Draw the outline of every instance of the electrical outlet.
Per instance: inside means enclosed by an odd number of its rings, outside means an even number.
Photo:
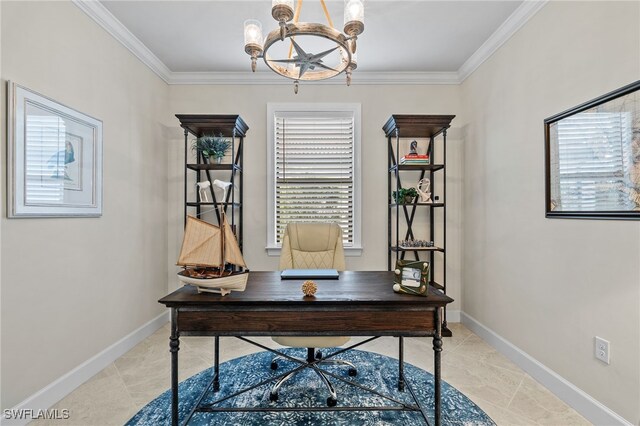
[[[606,340],[596,336],[595,339],[595,357],[605,363],[610,365],[610,342]]]

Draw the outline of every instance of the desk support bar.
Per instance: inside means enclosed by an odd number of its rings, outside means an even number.
[[[399,369],[398,386],[398,390],[400,391],[404,391],[405,386],[404,375],[404,356],[403,349],[404,345],[403,344],[403,337],[399,335],[398,339],[399,343]]]
[[[215,392],[219,391],[220,386],[219,385],[219,345],[220,337],[215,335],[214,344],[214,372],[213,387],[213,391]]]

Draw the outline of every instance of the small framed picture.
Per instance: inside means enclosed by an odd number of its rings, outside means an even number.
[[[8,218],[37,217],[102,216],[102,122],[19,85],[8,82],[9,113],[8,128],[8,203],[7,214]]]
[[[396,267],[394,273],[394,284],[393,288],[395,292],[424,296],[428,296],[429,270],[429,262],[424,261],[402,260],[398,260],[396,263]]]

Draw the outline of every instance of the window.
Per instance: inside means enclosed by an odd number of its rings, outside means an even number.
[[[360,254],[361,249],[360,230],[360,174],[359,167],[360,104],[268,104],[269,149],[268,169],[270,176],[268,183],[269,209],[269,227],[267,247],[271,255],[278,255],[286,224],[294,222],[336,222],[343,228],[343,241],[347,255]]]

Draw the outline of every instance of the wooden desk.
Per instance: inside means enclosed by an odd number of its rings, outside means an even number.
[[[364,336],[433,337],[434,363],[435,423],[440,425],[440,353],[442,349],[441,326],[441,308],[454,300],[438,292],[422,297],[393,293],[393,272],[354,272],[340,272],[340,280],[315,280],[319,287],[315,298],[304,298],[301,291],[301,280],[280,280],[280,272],[251,272],[245,292],[233,292],[225,297],[209,293],[198,293],[194,287],[184,286],[158,301],[171,309],[171,334],[170,338],[172,401],[172,425],[178,425],[178,356],[180,335],[189,336],[216,336],[214,345],[215,367],[214,390],[217,390],[219,349],[218,336],[270,336],[281,335]]]

